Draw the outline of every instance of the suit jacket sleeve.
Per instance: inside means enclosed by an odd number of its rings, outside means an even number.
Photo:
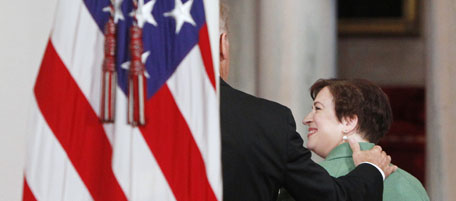
[[[310,200],[329,201],[340,200],[363,201],[367,200],[374,201],[381,201],[383,190],[383,180],[380,172],[374,166],[367,164],[361,164],[346,176],[335,178],[331,177],[324,168],[314,162],[311,158],[311,152],[307,149],[303,147],[303,140],[296,131],[295,122],[290,110],[288,115],[287,142],[286,165],[284,186],[291,195],[298,201]]]

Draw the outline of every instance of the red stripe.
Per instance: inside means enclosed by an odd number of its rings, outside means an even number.
[[[59,57],[51,42],[49,42],[41,66],[34,90],[37,102],[42,114],[56,137],[66,152],[73,165],[95,201],[120,201],[127,200],[113,173],[111,166],[112,154],[112,149],[103,129],[102,124],[86,98]]]
[[[141,127],[141,131],[147,143],[159,165],[173,192],[177,200],[182,201],[215,201],[217,200],[208,180],[203,159],[195,141],[185,120],[179,110],[167,85],[164,85],[153,97],[148,100],[146,110],[147,122],[145,127]]]
[[[31,191],[31,190],[28,185],[27,181],[24,177],[23,197],[22,198],[23,201],[37,201],[37,200]]]
[[[215,85],[215,74],[213,64],[210,42],[208,32],[207,24],[205,24],[201,29],[199,35],[200,36],[199,41],[199,45],[202,56],[202,57],[207,74],[210,81],[215,90],[216,89]]]

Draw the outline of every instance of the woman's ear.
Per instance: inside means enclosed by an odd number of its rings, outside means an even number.
[[[357,115],[353,115],[352,117],[343,117],[342,120],[343,127],[343,131],[346,135],[350,135],[356,133],[356,129],[358,128],[358,119]]]

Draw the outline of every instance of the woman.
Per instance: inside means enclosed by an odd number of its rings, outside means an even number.
[[[303,119],[303,124],[308,125],[308,135],[307,148],[313,151],[317,154],[325,159],[321,164],[332,176],[337,177],[345,175],[355,168],[352,157],[352,152],[348,143],[345,143],[346,139],[352,138],[359,142],[362,150],[370,149],[386,134],[390,127],[392,120],[392,113],[388,98],[381,89],[372,83],[366,80],[354,79],[349,80],[337,79],[320,79],[311,86],[310,91],[311,96],[314,101],[312,111]],[[387,178],[384,183],[383,201],[429,201],[429,198],[421,183],[414,176],[399,168]],[[280,195],[278,200],[292,200],[285,195]]]

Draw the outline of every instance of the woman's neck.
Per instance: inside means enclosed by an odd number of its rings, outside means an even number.
[[[369,141],[363,138],[361,134],[357,133],[353,134],[352,134],[348,136],[349,138],[353,139],[357,142],[359,143],[362,142],[369,142]],[[346,140],[342,140],[339,145],[344,143],[347,142]]]

